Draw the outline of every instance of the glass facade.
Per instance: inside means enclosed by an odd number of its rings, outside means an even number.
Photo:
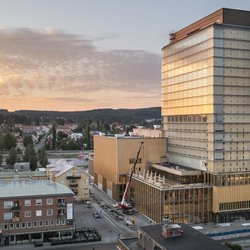
[[[131,185],[131,200],[135,203],[138,210],[156,222],[161,223],[163,218],[167,218],[172,222],[197,223],[208,222],[212,221],[212,187],[201,183],[181,185],[178,181],[190,182],[191,178],[197,179],[197,176],[186,176],[186,178],[178,176],[182,179],[177,180],[171,179],[168,175],[164,178],[156,177],[155,173],[153,175],[148,172],[146,174],[138,173],[133,177]],[[150,175],[155,177],[150,178]]]
[[[213,71],[214,73],[213,64],[213,28],[210,27],[187,38],[166,47],[163,52],[162,69],[162,116],[194,114],[205,114],[213,112]]]
[[[162,110],[164,134],[168,138],[168,158],[170,162],[199,169],[202,161],[206,161],[208,171],[218,173],[223,172],[250,171],[250,154],[248,150],[250,146],[250,73],[250,32],[249,28],[214,24],[188,36],[181,40],[167,46],[163,48],[162,71]]]

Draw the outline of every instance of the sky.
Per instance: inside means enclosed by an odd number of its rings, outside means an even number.
[[[75,111],[108,108],[140,108],[161,106],[161,48],[169,43],[169,33],[178,30],[223,7],[250,10],[250,0],[123,0],[4,0],[0,0],[0,109],[17,110],[42,110]]]

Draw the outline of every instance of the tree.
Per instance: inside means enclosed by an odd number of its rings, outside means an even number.
[[[42,167],[46,167],[46,166],[48,163],[48,159],[46,151],[44,147],[38,150],[38,154],[39,162]]]
[[[226,246],[231,249],[234,250],[242,250],[242,247],[238,244],[237,243],[225,242],[225,246]]]
[[[40,118],[39,117],[35,117],[35,125],[40,125]]]
[[[3,151],[4,147],[4,136],[2,135],[0,135],[0,152]]]
[[[9,151],[11,148],[15,148],[16,146],[16,138],[10,133],[6,133],[8,134],[4,135],[4,140],[3,138],[4,142],[4,145],[5,149]]]
[[[35,171],[37,168],[37,158],[33,155],[31,155],[29,163],[30,163],[30,169],[31,171]]]
[[[33,140],[31,135],[27,135],[29,136],[25,136],[23,140],[23,144],[25,148],[26,147],[30,144],[34,145],[33,144]]]
[[[56,133],[56,127],[57,126],[53,125],[52,130],[52,149],[55,150],[56,146],[56,141],[57,139],[56,136],[57,138]]]
[[[64,138],[68,138],[68,135],[65,133],[61,131],[60,130],[57,134],[57,138],[58,140],[62,140]]]
[[[25,149],[23,160],[27,162],[29,162],[31,157],[32,156],[36,157],[36,153],[33,145],[32,144],[28,144],[26,148]]]
[[[1,150],[0,153],[0,164],[2,164],[3,160],[3,155],[1,154]]]
[[[14,166],[15,162],[16,164],[17,157],[17,153],[15,149],[16,148],[11,148],[9,151],[8,158],[7,156],[6,162],[8,165],[13,166]]]
[[[83,141],[86,145],[86,149],[91,149],[91,142],[90,131],[90,127],[88,123],[85,128],[83,137]]]
[[[64,125],[65,123],[65,119],[63,118],[57,118],[56,121],[57,124],[60,125]]]

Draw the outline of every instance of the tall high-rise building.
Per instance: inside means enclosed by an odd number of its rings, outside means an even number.
[[[250,208],[250,97],[250,11],[246,11],[223,8],[184,28],[179,31],[170,34],[170,43],[163,48],[162,69],[162,112],[164,133],[168,140],[168,161],[178,166],[183,166],[203,171],[204,175],[204,183],[213,186],[213,194],[212,211],[217,221],[226,221],[232,218],[245,217],[249,216]]]
[[[148,154],[147,163],[144,167],[138,166],[133,176],[130,188],[130,199],[139,211],[155,221],[160,223],[165,216],[171,221],[190,223],[213,222],[227,222],[242,219],[250,220],[250,51],[250,11],[227,9],[221,9],[176,32],[170,33],[170,43],[163,48],[162,69],[162,103],[163,135],[168,139],[158,144],[156,157],[151,158],[156,152],[155,144],[149,141],[147,145],[151,150],[145,150]],[[136,140],[129,141],[111,138],[95,137],[94,181],[117,200],[122,186],[129,169],[130,157],[135,154]],[[117,161],[120,155],[121,161]]]

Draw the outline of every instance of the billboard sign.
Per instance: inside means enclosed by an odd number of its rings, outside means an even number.
[[[67,203],[67,220],[73,220],[73,203]]]

